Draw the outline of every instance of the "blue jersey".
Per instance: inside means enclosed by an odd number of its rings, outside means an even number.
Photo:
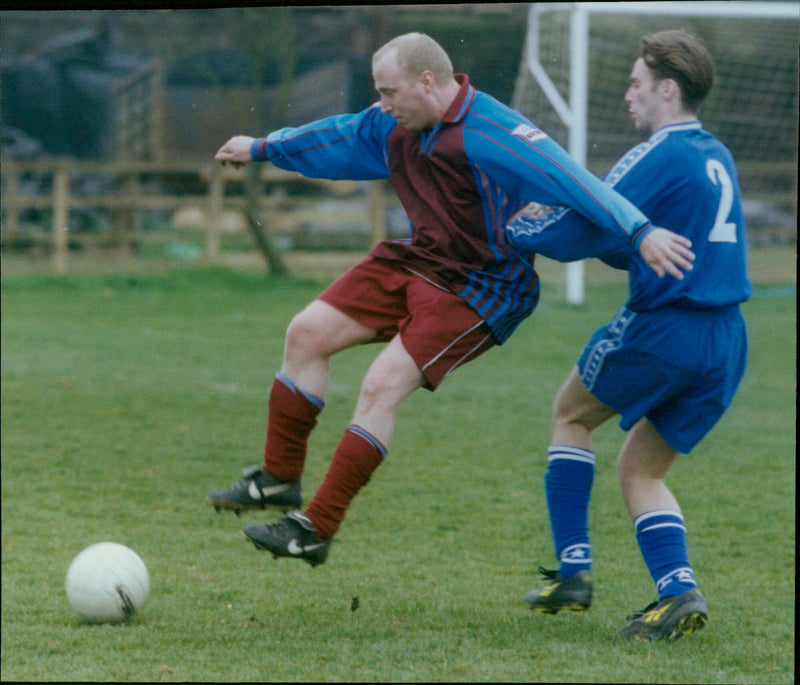
[[[565,208],[559,208],[541,220],[518,219],[507,227],[508,238],[516,245],[562,261],[570,261],[596,256],[615,266],[630,269],[628,310],[642,312],[668,306],[690,309],[704,309],[735,304],[749,299],[752,287],[747,274],[747,245],[738,179],[733,159],[727,148],[704,129],[699,121],[663,126],[647,140],[631,150],[617,163],[604,180],[639,207],[654,223],[690,238],[696,258],[693,269],[680,280],[669,277],[659,278],[637,253],[611,233],[600,230],[584,218]]]
[[[575,162],[561,147],[521,115],[488,95],[474,89],[465,75],[459,74],[460,91],[439,125],[431,129],[411,132],[377,105],[356,114],[339,115],[294,128],[281,129],[253,142],[252,155],[255,161],[269,161],[280,167],[310,176],[334,179],[389,179],[410,221],[410,239],[382,242],[371,251],[374,257],[395,261],[407,269],[444,286],[466,300],[489,326],[496,341],[501,344],[536,305],[539,287],[530,249],[509,244],[503,229],[518,210],[530,201],[568,206],[622,241],[636,244],[653,227],[643,212]]]

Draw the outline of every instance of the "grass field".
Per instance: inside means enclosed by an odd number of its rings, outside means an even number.
[[[317,293],[323,283],[307,279],[280,279],[236,270],[195,268],[156,274],[4,275],[2,282],[2,680],[159,681],[358,681],[794,683],[796,304],[793,273],[773,274],[768,256],[758,259],[755,296],[745,307],[751,346],[749,369],[734,405],[712,434],[676,465],[669,481],[682,504],[690,536],[690,554],[711,614],[706,630],[672,645],[619,644],[612,636],[629,613],[656,598],[615,483],[614,460],[623,435],[614,423],[597,434],[598,462],[591,516],[595,563],[595,602],[590,613],[549,616],[528,612],[522,598],[536,583],[536,567],[554,565],[543,493],[550,401],[586,339],[625,299],[624,282],[588,280],[586,307],[562,305],[556,284],[546,279],[541,306],[508,343],[452,376],[437,393],[418,392],[403,406],[388,460],[356,500],[325,565],[317,568],[255,552],[239,532],[244,523],[278,516],[217,514],[201,502],[207,490],[237,481],[241,468],[261,461],[268,386],[281,361],[283,332],[292,314]],[[85,545],[104,540],[118,541],[138,551],[150,569],[152,590],[144,611],[122,626],[84,624],[67,604],[63,583],[68,563]],[[307,498],[313,493],[351,414],[361,379],[376,348],[363,346],[335,358],[327,407],[313,436],[304,484]]]

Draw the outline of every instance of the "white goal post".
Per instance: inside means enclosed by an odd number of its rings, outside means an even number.
[[[776,82],[776,88],[791,99],[789,125],[794,134],[783,129],[767,133],[766,138],[793,137],[794,154],[784,152],[763,158],[762,165],[775,161],[794,166],[791,193],[797,191],[797,35],[800,18],[800,2],[723,1],[697,2],[572,2],[532,3],[529,10],[526,40],[512,105],[561,142],[579,163],[601,176],[607,169],[594,169],[587,161],[587,150],[593,150],[599,135],[589,131],[590,98],[599,81],[614,80],[616,102],[621,105],[630,67],[636,56],[641,35],[668,28],[686,28],[697,32],[708,42],[708,36],[718,38],[718,45],[708,45],[717,64],[717,84],[713,90],[747,88],[749,82],[739,82],[741,72],[731,70],[727,62],[718,59],[715,48],[721,46],[747,53],[754,31],[764,32],[758,36],[769,51],[783,50],[787,71],[779,74],[765,65],[753,78],[753,83],[770,79]],[[584,262],[566,264],[566,300],[573,305],[584,302]],[[599,143],[597,165],[619,158],[631,145],[630,135],[609,130],[607,135],[616,137],[611,145]],[[775,112],[767,112],[763,118],[746,119],[758,105],[736,112],[739,127],[769,126],[770,117],[780,118]],[[590,83],[590,75],[600,51],[620,53],[622,57]],[[707,119],[705,105],[701,115],[704,125],[730,147],[730,141],[717,129],[725,127],[719,121]],[[606,129],[623,129],[630,124],[617,116]],[[540,119],[544,103],[551,112],[551,125]],[[739,110],[738,93],[726,107],[726,111]],[[775,35],[775,21],[782,27],[780,45]],[[625,37],[615,39],[612,35],[616,30],[627,31]],[[761,110],[773,105],[763,95]],[[741,44],[735,48],[728,44],[735,40]],[[728,27],[729,20],[739,20]]]

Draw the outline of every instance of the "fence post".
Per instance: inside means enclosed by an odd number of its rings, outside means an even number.
[[[8,172],[6,176],[6,184],[3,195],[3,209],[5,212],[5,219],[2,227],[4,238],[17,237],[19,230],[19,210],[18,206],[19,186],[18,174],[21,173],[13,163],[3,162]]]
[[[66,274],[67,266],[68,239],[69,193],[69,173],[65,167],[58,166],[54,175],[53,198],[53,223],[52,227],[53,251],[53,268],[56,274]]]
[[[220,229],[222,217],[224,189],[222,164],[214,163],[211,167],[208,203],[208,223],[206,231],[205,259],[211,263],[218,261],[220,252]]]

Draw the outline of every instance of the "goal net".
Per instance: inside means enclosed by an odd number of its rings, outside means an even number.
[[[670,28],[682,28],[702,38],[715,60],[716,81],[699,114],[705,128],[730,148],[736,161],[747,214],[771,217],[771,222],[789,224],[790,239],[796,240],[798,117],[798,33],[800,29],[800,4],[793,2],[580,2],[576,3],[533,3],[529,10],[528,30],[512,104],[571,152],[573,156],[598,176],[604,175],[618,158],[643,139],[629,120],[623,98],[642,35]],[[583,301],[582,263],[567,265],[567,300],[575,304]]]

